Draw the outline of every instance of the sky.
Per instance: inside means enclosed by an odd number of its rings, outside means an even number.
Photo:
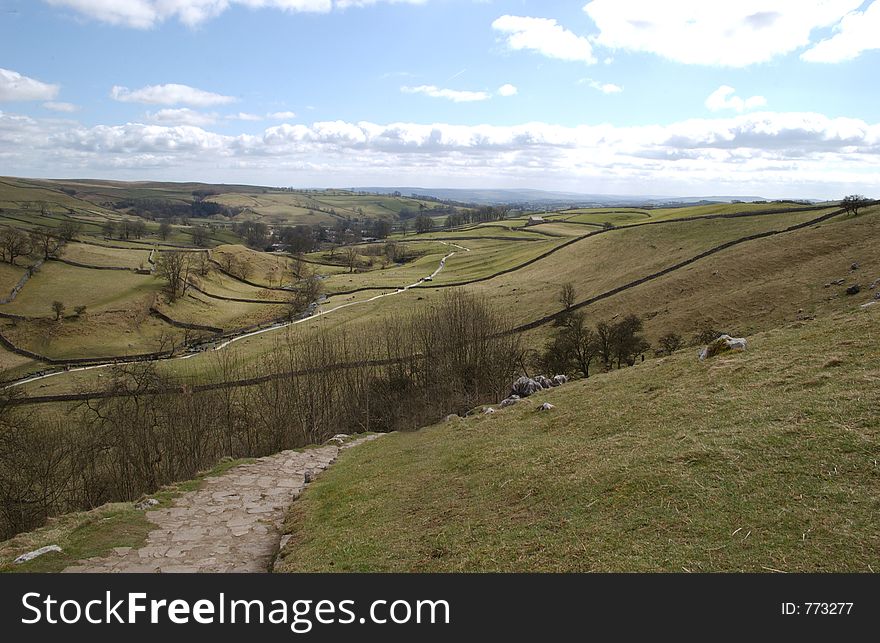
[[[880,197],[880,88],[876,82],[880,51],[880,1],[849,0],[597,0],[576,2],[515,0],[0,0],[0,175],[53,178],[198,181],[301,187],[400,186],[483,188],[530,188],[604,194],[762,196],[768,198],[838,198],[851,192]]]

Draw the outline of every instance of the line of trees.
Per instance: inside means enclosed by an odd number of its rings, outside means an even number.
[[[573,310],[575,293],[573,285],[564,283],[559,294],[560,302],[567,313],[561,317],[557,327],[544,348],[539,360],[541,368],[547,372],[589,377],[591,366],[596,362],[607,371],[614,366],[632,365],[651,347],[642,335],[643,322],[637,315],[629,314],[617,322],[601,321],[592,326],[588,323],[585,313]]]
[[[120,397],[88,401],[56,414],[34,414],[30,408],[10,405],[8,391],[0,392],[0,538],[39,526],[48,516],[113,501],[132,500],[169,482],[189,478],[225,457],[260,456],[313,443],[321,443],[334,434],[412,429],[504,396],[522,358],[518,337],[498,332],[512,329],[512,323],[482,300],[455,292],[408,320],[390,319],[369,336],[353,336],[340,332],[296,331],[294,326],[261,361],[245,363],[232,349],[215,353],[209,381],[229,382],[258,377],[253,385],[198,392],[183,382],[162,374],[150,363],[116,367],[106,387]],[[264,378],[268,374],[288,374],[274,379]]]
[[[0,260],[15,265],[17,258],[37,253],[44,259],[54,256],[64,244],[75,239],[81,229],[81,225],[74,221],[65,221],[58,228],[40,227],[32,229],[27,233],[14,227],[0,229]]]
[[[506,218],[511,208],[505,205],[500,205],[496,206],[483,206],[472,210],[455,212],[446,217],[445,227],[450,228],[457,227],[462,225],[495,221],[502,220]]]

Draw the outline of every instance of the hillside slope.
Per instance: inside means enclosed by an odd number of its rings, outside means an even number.
[[[852,311],[792,324],[751,337],[748,352],[698,362],[693,349],[544,392],[499,413],[453,420],[413,433],[397,434],[364,448],[320,478],[296,504],[287,524],[292,537],[275,569],[281,571],[870,571],[880,569],[880,401],[875,394],[880,371],[880,352],[874,339],[880,304],[862,310],[854,302]],[[544,400],[557,406],[547,413],[534,410]]]

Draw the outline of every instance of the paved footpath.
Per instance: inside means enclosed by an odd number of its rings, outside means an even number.
[[[203,488],[183,494],[175,500],[172,507],[147,511],[146,518],[157,525],[142,548],[116,548],[113,555],[81,561],[63,571],[85,573],[124,572],[161,573],[184,572],[266,572],[279,548],[281,538],[280,529],[290,506],[311,478],[334,463],[339,452],[380,436],[371,435],[338,446],[324,446],[300,452],[286,451],[233,468],[222,475],[205,479]]]

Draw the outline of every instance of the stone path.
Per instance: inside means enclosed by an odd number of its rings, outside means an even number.
[[[145,516],[158,527],[149,533],[146,544],[139,549],[117,548],[112,556],[83,560],[63,571],[74,573],[138,572],[145,573],[200,572],[266,572],[279,548],[281,537],[280,530],[288,509],[312,477],[335,462],[338,452],[380,436],[372,435],[336,446],[324,446],[300,452],[286,451],[235,468],[219,476],[207,478],[202,489],[184,494],[176,499],[172,507],[148,511]]]

